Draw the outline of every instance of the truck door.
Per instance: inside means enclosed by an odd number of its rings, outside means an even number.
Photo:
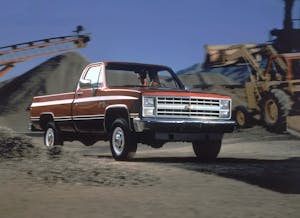
[[[103,82],[103,64],[90,65],[85,72],[79,82],[76,92],[73,107],[73,119],[75,126],[76,130],[80,132],[102,132],[104,129],[103,125],[104,117],[104,110],[100,103],[100,93]]]

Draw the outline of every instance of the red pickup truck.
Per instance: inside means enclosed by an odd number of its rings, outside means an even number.
[[[212,159],[216,158],[221,148],[223,133],[234,131],[235,122],[231,118],[231,100],[230,96],[192,92],[187,90],[174,72],[170,68],[165,66],[134,63],[112,62],[97,62],[89,65],[84,69],[75,92],[52,95],[34,97],[30,110],[32,129],[45,131],[44,138],[45,145],[51,150],[65,141],[79,140],[86,145],[91,145],[100,140],[109,140],[112,154],[116,160],[126,160],[136,152],[138,143],[143,143],[155,148],[161,148],[166,142],[175,141],[184,141],[191,142],[196,156],[201,159]]]

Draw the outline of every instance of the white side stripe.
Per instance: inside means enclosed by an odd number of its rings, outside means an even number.
[[[97,101],[101,101],[118,100],[136,100],[139,98],[128,96],[97,96],[95,97],[91,97],[75,99],[74,103],[91,102]]]
[[[61,121],[78,120],[87,120],[100,119],[104,119],[105,115],[103,114],[98,114],[96,115],[85,115],[75,116],[71,117],[73,116],[68,116],[54,117],[54,121]],[[30,117],[31,121],[39,121],[40,118],[38,117]],[[138,113],[131,113],[130,116],[131,118],[134,117],[138,116]]]
[[[73,120],[91,120],[100,119],[104,119],[104,115],[81,115],[79,116],[73,116]]]
[[[122,100],[136,100],[139,98],[128,96],[98,96],[94,97],[90,97],[75,99],[74,103],[92,102],[97,101]],[[73,99],[67,99],[65,100],[60,100],[41,102],[33,102],[31,106],[32,107],[38,107],[55,105],[70,104],[73,102]]]
[[[70,104],[73,102],[73,99],[67,99],[65,100],[58,100],[54,101],[38,102],[33,102],[31,106],[32,107],[37,107],[46,106],[55,105]]]

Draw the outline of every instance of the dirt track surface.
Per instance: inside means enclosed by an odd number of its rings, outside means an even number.
[[[231,134],[225,136],[223,146],[218,160],[210,163],[198,162],[194,156],[190,143],[170,143],[161,149],[155,150],[141,145],[135,158],[129,162],[117,162],[112,159],[108,147],[108,143],[99,143],[91,147],[85,147],[79,143],[66,143],[62,154],[54,156],[49,155],[42,146],[42,138],[34,138],[36,146],[40,147],[33,158],[20,158],[0,159],[0,217],[129,217],[298,217],[300,210],[300,139],[287,135],[274,135],[259,127]]]

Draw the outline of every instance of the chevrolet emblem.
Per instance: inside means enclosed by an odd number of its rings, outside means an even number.
[[[183,109],[188,110],[192,110],[193,109],[193,105],[185,105],[185,108]]]

